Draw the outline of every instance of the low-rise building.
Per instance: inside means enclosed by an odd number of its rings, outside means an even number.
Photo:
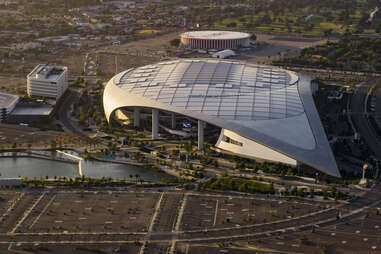
[[[228,58],[232,56],[235,56],[236,55],[234,51],[229,49],[225,49],[227,50],[224,50],[217,52],[213,54],[212,55],[213,58],[218,58],[223,59]]]
[[[44,64],[39,64],[27,77],[27,94],[30,96],[38,96],[42,97],[53,98],[57,100],[62,96],[68,87],[68,68],[63,66],[52,66]]]
[[[8,94],[4,93],[0,93],[0,111],[1,109],[0,116],[0,122],[2,122],[6,121],[9,115],[14,109],[18,101],[19,101],[19,97],[16,95]]]
[[[44,104],[38,104],[34,105],[18,105],[9,116],[7,122],[10,123],[15,124],[28,123],[26,124],[35,123],[41,123],[50,121],[54,113],[54,109],[53,106],[48,105]]]

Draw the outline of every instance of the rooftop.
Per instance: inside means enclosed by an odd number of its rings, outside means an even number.
[[[189,38],[206,39],[241,39],[250,38],[251,35],[247,33],[230,31],[193,31],[191,32],[186,32],[181,35],[183,37]]]
[[[54,81],[57,81],[62,74],[63,72],[67,70],[67,67],[61,66],[53,66],[45,64],[39,64],[39,65],[35,67],[35,68],[28,76],[28,78],[37,79],[42,79]]]
[[[33,106],[27,107],[29,106],[20,106],[15,108],[11,114],[12,115],[20,116],[20,115],[39,116],[49,116],[53,110],[53,107],[48,105],[42,105],[40,106]]]
[[[0,93],[0,108],[7,108],[11,106],[12,104],[17,102],[19,98],[17,95],[8,94],[4,93]]]
[[[249,64],[239,62],[212,60],[178,60],[165,62],[129,70],[117,76],[114,80],[119,86],[131,93],[180,108],[201,112],[227,120],[258,120],[281,119],[302,114],[304,110],[298,94],[296,82],[298,78],[294,73],[272,67]]]

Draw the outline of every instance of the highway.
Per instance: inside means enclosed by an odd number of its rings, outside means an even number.
[[[371,79],[362,83],[356,88],[351,100],[350,108],[351,112],[351,116],[356,129],[364,139],[374,153],[377,159],[381,159],[381,145],[380,140],[375,131],[370,124],[366,116],[365,107],[364,109],[365,101],[369,88],[376,83],[377,79]]]

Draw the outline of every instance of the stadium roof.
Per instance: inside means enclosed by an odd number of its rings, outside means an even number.
[[[210,39],[212,40],[217,39],[221,40],[228,39],[241,39],[250,38],[251,35],[247,33],[230,31],[192,31],[190,32],[186,32],[181,35],[183,37],[198,39]]]
[[[122,107],[151,107],[186,115],[235,132],[240,135],[288,156],[332,175],[340,176],[339,172],[313,101],[310,84],[312,80],[305,76],[299,76],[295,73],[277,68],[250,64],[234,61],[207,59],[168,61],[128,70],[117,75],[108,83],[104,95],[104,107],[108,120],[113,111]]]

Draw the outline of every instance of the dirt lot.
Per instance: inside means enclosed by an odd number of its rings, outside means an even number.
[[[26,92],[26,77],[14,77],[4,76],[0,76],[0,92],[4,93],[8,93],[20,95],[24,95]]]
[[[213,197],[189,196],[185,208],[184,214],[182,218],[181,229],[184,230],[189,230],[211,228],[216,228],[235,227],[240,225],[253,224],[257,224],[291,218],[323,209],[318,203],[314,204],[298,202],[288,202],[268,199],[268,200],[237,198]]]
[[[18,58],[11,58],[6,60],[5,64],[6,68],[3,68],[4,76],[11,76],[20,77],[26,79],[26,75],[32,71],[38,64],[47,63],[67,66],[69,69],[69,75],[79,73],[82,69],[85,57],[85,53],[78,49],[63,49],[56,52],[57,53],[46,52],[42,52],[26,54],[24,56],[22,59]],[[26,86],[26,81],[24,82],[25,86]]]
[[[147,65],[157,62],[161,59],[160,58],[153,56],[154,57],[146,56],[142,56],[126,55],[118,54],[117,57],[117,63],[118,65],[116,70],[115,63],[115,55],[111,54],[99,54],[99,69],[103,72],[107,74],[112,74],[121,72],[130,68],[135,67]]]
[[[316,37],[311,37],[289,36],[283,36],[264,34],[256,34],[257,38],[256,42],[264,42],[278,45],[289,46],[300,48],[310,47],[318,45],[325,43],[327,39]]]
[[[59,193],[52,197],[41,212],[37,215],[34,223],[29,227],[24,227],[23,229],[30,232],[121,232],[125,231],[134,232],[143,232],[147,231],[154,211],[155,205],[160,195],[156,194],[109,193],[100,193],[96,194],[92,193]]]
[[[114,52],[120,52],[124,53],[129,51],[132,52],[140,51],[143,52],[147,52],[147,48],[148,49],[152,51],[164,51],[170,47],[169,43],[172,39],[179,38],[181,32],[175,32],[167,34],[156,36],[155,37],[141,40],[135,41],[120,45],[108,46],[103,48],[102,50]]]
[[[282,56],[294,56],[298,55],[303,48],[319,45],[326,43],[327,39],[317,38],[308,38],[292,36],[280,36],[264,34],[257,34],[257,38],[256,42],[259,44],[258,48],[247,52],[243,52],[238,59],[248,60],[248,62],[264,64],[271,64],[272,61]]]

